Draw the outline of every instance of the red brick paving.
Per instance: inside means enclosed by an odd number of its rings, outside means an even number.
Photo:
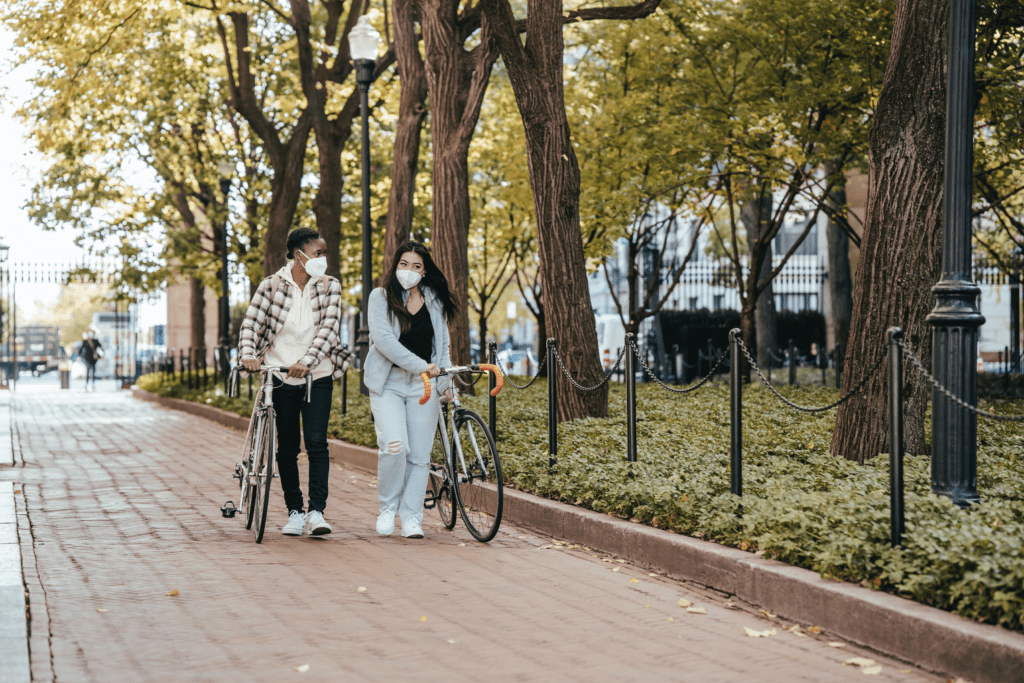
[[[218,507],[238,495],[230,473],[244,435],[195,417],[133,400],[124,393],[18,393],[14,401],[15,449],[22,466],[0,470],[0,479],[21,481],[33,540],[39,587],[32,596],[33,612],[45,605],[51,653],[42,653],[32,639],[35,680],[48,680],[51,669],[37,660],[52,655],[52,675],[60,682],[279,680],[372,681],[862,681],[863,671],[840,663],[856,655],[877,660],[883,669],[872,680],[921,682],[945,680],[851,646],[831,648],[827,635],[800,638],[782,630],[793,624],[728,607],[724,596],[660,577],[581,548],[540,548],[552,541],[505,526],[490,545],[475,543],[459,522],[453,533],[440,528],[435,511],[427,511],[424,541],[375,535],[376,498],[371,476],[334,465],[326,516],[336,530],[330,537],[292,539],[278,533],[286,513],[276,485],[266,539],[257,546],[238,518],[222,519]],[[745,636],[743,627],[778,630],[775,636],[756,639]],[[691,614],[677,605],[681,597],[707,609],[707,615]]]

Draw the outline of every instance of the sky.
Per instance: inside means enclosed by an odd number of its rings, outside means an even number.
[[[19,106],[31,97],[31,85],[26,81],[32,74],[30,67],[9,68],[14,55],[12,33],[0,24],[0,92],[4,93],[0,107],[0,198],[0,242],[9,247],[9,260],[12,264],[27,263],[70,263],[80,261],[85,252],[74,244],[74,234],[68,231],[47,231],[32,222],[23,207],[30,196],[34,179],[39,177],[44,161],[26,139],[28,130],[16,120],[14,115]],[[17,306],[30,316],[36,309],[36,300],[44,305],[57,300],[60,285],[19,283],[17,287]],[[140,326],[142,330],[166,322],[166,301],[162,296],[158,301],[140,305]]]

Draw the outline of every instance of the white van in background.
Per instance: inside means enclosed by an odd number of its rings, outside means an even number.
[[[596,327],[599,353],[602,366],[606,371],[613,367],[625,342],[625,329],[618,314],[603,314],[596,316]]]

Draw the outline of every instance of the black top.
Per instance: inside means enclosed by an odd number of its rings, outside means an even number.
[[[80,353],[85,363],[89,365],[94,365],[98,359],[98,349],[102,349],[102,345],[97,339],[85,339],[81,344]]]
[[[434,332],[427,306],[424,304],[412,317],[412,322],[410,330],[400,335],[399,340],[401,344],[428,363],[431,363],[431,351]]]

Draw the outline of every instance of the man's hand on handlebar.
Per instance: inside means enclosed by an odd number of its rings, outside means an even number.
[[[240,363],[244,369],[250,372],[258,373],[261,367],[261,363],[258,359],[252,358],[240,360]]]
[[[440,370],[438,366],[434,363],[430,363],[427,367],[426,371],[431,378],[439,376]]]
[[[294,363],[289,369],[287,377],[292,378],[304,378],[310,371],[308,367],[301,363]]]

